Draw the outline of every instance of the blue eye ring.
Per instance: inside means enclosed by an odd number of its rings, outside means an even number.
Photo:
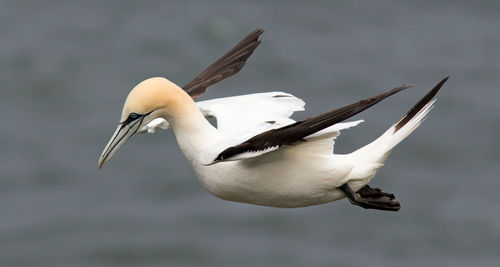
[[[121,124],[126,125],[134,121],[143,116],[143,115],[135,113],[136,112],[131,112],[133,113],[130,113],[126,120],[122,122],[121,123]]]
[[[129,114],[128,119],[131,120],[135,120],[140,117],[140,115],[136,113],[133,112]]]

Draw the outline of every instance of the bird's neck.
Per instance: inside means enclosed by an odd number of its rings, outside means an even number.
[[[183,110],[174,116],[166,116],[165,118],[171,125],[175,134],[179,146],[187,159],[193,164],[200,161],[200,156],[205,149],[213,145],[220,140],[222,137],[218,130],[207,121],[204,116],[194,102],[190,103],[190,104],[183,106]]]

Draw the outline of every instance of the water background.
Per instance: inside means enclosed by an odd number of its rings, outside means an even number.
[[[499,150],[500,122],[499,88],[500,82],[500,1],[486,1],[232,1],[4,1],[0,6],[0,266],[500,266],[500,154]],[[345,200],[318,206],[298,209],[275,209],[219,200],[204,190],[178,148],[171,131],[134,136],[101,171],[97,170],[98,156],[114,130],[126,95],[140,81],[153,76],[164,76],[183,85],[256,27],[266,27],[262,43],[239,74],[211,88],[203,99],[266,91],[283,90],[305,99],[307,111],[295,114],[295,118],[302,119],[379,93],[404,83],[414,83],[415,87],[392,97],[353,119],[364,118],[366,122],[344,133],[337,141],[336,151],[346,153],[371,141],[402,115],[446,74],[452,76],[440,94],[436,107],[422,127],[396,148],[371,184],[396,194],[404,208],[398,213],[365,210],[351,205]]]

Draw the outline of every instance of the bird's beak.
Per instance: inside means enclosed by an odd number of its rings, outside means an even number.
[[[104,164],[112,158],[112,157],[123,144],[127,139],[137,132],[141,125],[143,119],[140,119],[127,124],[123,123],[120,123],[117,128],[110,140],[104,149],[99,159],[98,164],[98,168],[101,169]]]

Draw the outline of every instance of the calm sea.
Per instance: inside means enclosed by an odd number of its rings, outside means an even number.
[[[0,2],[0,266],[379,266],[500,266],[500,154],[499,150],[500,122],[500,1],[415,1],[411,3],[387,1],[5,1]],[[411,136],[397,147],[371,184],[396,194],[404,208],[398,213],[365,210],[351,205],[345,200],[314,207],[295,209],[275,209],[219,200],[204,190],[178,148],[171,131],[134,136],[101,171],[97,170],[98,156],[116,127],[125,97],[136,84],[150,76],[164,76],[180,84],[186,83],[251,31],[259,27],[266,27],[261,45],[239,74],[211,88],[203,99],[277,90],[287,91],[305,100],[307,111],[295,114],[296,119],[305,118],[379,93],[404,83],[414,83],[415,87],[396,95],[354,118],[367,121],[345,132],[337,139],[336,152],[347,153],[371,141],[398,119],[444,76],[451,75],[427,121]]]

